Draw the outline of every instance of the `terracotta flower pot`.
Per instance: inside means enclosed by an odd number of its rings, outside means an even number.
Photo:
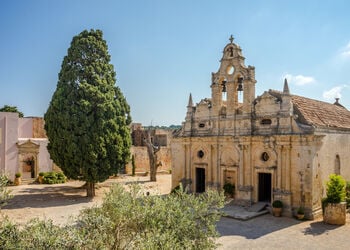
[[[21,177],[16,177],[14,180],[14,184],[16,185],[20,185],[21,183]]]
[[[274,207],[272,208],[273,214],[275,217],[281,217],[282,212],[282,208],[278,208]]]
[[[297,212],[296,216],[298,220],[303,220],[305,215],[303,214],[298,214]]]

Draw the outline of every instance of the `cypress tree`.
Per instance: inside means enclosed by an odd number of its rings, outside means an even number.
[[[52,159],[64,172],[67,177],[73,179],[80,179],[86,181],[87,191],[87,197],[95,197],[95,183],[104,181],[111,175],[117,173],[119,169],[124,167],[130,156],[130,148],[131,142],[129,126],[131,122],[130,109],[120,89],[116,85],[116,74],[110,60],[107,44],[103,38],[102,30],[85,30],[73,38],[67,54],[62,63],[57,86],[47,111],[44,116],[47,135],[49,139],[48,150]]]

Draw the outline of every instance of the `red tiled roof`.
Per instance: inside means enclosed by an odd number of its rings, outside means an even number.
[[[291,95],[295,113],[298,114],[298,120],[302,123],[308,124],[317,127],[329,127],[346,129],[350,129],[350,111],[343,107],[329,103],[311,99],[304,97],[293,95]]]

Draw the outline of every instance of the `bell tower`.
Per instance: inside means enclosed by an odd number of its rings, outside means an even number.
[[[227,116],[232,116],[235,114],[247,114],[251,112],[252,103],[255,97],[255,68],[251,66],[246,67],[244,63],[245,58],[243,57],[241,47],[232,41],[234,40],[232,34],[229,43],[224,48],[222,57],[220,61],[220,65],[219,69],[216,73],[212,73],[212,82],[211,86],[212,92],[212,106],[214,114],[218,114],[223,106],[226,106]],[[243,101],[239,100],[243,98]]]

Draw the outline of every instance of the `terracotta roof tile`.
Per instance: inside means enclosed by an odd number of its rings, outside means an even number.
[[[350,129],[350,111],[343,107],[329,103],[311,99],[304,97],[293,95],[291,95],[294,108],[294,112],[299,115],[298,119],[300,122],[315,126],[316,127],[329,127],[346,129]]]

